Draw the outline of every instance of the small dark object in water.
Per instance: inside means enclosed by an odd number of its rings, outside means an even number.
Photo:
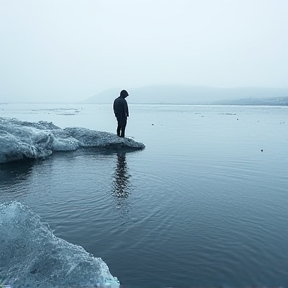
[[[263,149],[261,149],[261,152],[263,152]]]

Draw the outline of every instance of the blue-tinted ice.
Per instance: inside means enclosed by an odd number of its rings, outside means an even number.
[[[112,276],[106,263],[100,258],[96,258],[81,247],[68,242],[55,236],[47,224],[42,223],[39,216],[31,211],[25,206],[18,202],[11,202],[4,204],[0,204],[0,279],[2,279],[2,284],[10,285],[14,288],[21,287],[92,287],[119,288],[119,282],[116,277]]]
[[[112,133],[96,131],[84,128],[68,128],[62,129],[56,126],[52,123],[41,121],[37,123],[20,121],[15,119],[8,119],[0,118],[0,163],[8,162],[30,158],[39,158],[48,156],[57,151],[74,151],[81,147],[89,147],[127,149],[139,150],[145,148],[145,145],[128,138],[121,138]]]

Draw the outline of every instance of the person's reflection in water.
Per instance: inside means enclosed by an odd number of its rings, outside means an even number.
[[[129,180],[130,176],[128,172],[128,169],[126,159],[126,154],[125,152],[119,153],[117,153],[117,159],[114,176],[113,187],[113,196],[115,196],[117,200],[117,208],[123,208],[125,209],[122,209],[127,211],[127,198],[129,197],[130,191],[130,182]]]

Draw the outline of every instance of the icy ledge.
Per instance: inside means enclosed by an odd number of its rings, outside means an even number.
[[[100,257],[95,257],[80,246],[72,244],[54,235],[48,224],[41,221],[40,216],[33,212],[26,206],[18,202],[0,203],[0,225],[1,229],[0,238],[0,274],[1,284],[5,284],[9,287],[18,288],[27,287],[54,288],[58,287],[67,288],[75,287],[80,288],[95,288],[120,288],[120,283],[117,278],[112,276],[106,263]]]
[[[22,160],[29,158],[40,158],[48,156],[57,151],[74,151],[81,147],[109,148],[120,149],[127,149],[140,150],[145,148],[144,144],[128,138],[121,138],[114,134],[110,133],[91,130],[84,128],[68,128],[62,129],[56,126],[51,121],[50,123],[42,121],[36,123],[28,122],[24,122],[14,119],[0,118],[0,163]]]

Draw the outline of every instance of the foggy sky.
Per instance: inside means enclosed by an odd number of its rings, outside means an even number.
[[[127,89],[141,86],[159,84],[176,84],[223,87],[271,87],[288,88],[288,0],[213,0],[209,1],[205,0],[87,0],[0,0],[0,102],[19,101],[80,101],[109,88],[120,87]]]

